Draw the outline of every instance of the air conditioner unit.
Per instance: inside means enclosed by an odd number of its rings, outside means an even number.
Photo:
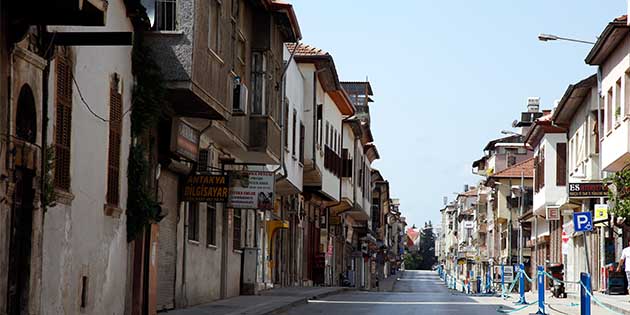
[[[197,171],[200,172],[207,172],[211,170],[213,165],[214,165],[215,155],[211,147],[210,147],[206,149],[200,149],[199,152],[198,160],[197,165]]]
[[[246,114],[248,106],[248,87],[239,80],[235,80],[235,83],[233,93],[233,112],[240,114]]]

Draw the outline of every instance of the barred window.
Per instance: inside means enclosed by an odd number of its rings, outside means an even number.
[[[119,202],[120,163],[121,149],[122,123],[122,96],[119,87],[120,81],[118,75],[115,74],[110,85],[110,104],[109,127],[109,141],[108,160],[107,193],[106,199],[108,204],[111,205],[118,206]]]
[[[188,208],[188,240],[195,241],[199,241],[199,204],[196,202],[190,202]]]
[[[211,245],[215,246],[217,245],[216,238],[216,205],[213,203],[208,203],[207,206],[206,231],[207,245]]]
[[[233,250],[240,250],[242,246],[241,243],[241,210],[239,209],[234,209],[233,212]]]
[[[66,191],[70,189],[70,165],[71,143],[72,102],[72,67],[70,60],[63,56],[58,56],[56,62],[56,95],[55,140],[54,144],[55,150],[55,159],[54,182],[55,187]]]

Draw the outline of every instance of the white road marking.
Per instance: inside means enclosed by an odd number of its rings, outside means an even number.
[[[479,302],[415,302],[411,301],[407,302],[395,301],[343,301],[321,300],[308,300],[308,303],[334,304],[367,304],[390,305],[479,305]]]

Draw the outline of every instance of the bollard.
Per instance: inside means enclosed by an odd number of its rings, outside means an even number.
[[[536,314],[546,315],[545,310],[544,298],[545,296],[545,286],[544,281],[545,277],[543,271],[544,273],[544,267],[542,266],[538,266],[537,269],[537,275],[538,297],[538,310]]]
[[[505,297],[505,282],[504,273],[505,269],[503,264],[501,264],[501,296],[504,297]]]
[[[481,293],[481,277],[479,276],[477,276],[477,292],[475,293],[479,293],[477,294]]]
[[[519,292],[520,296],[519,300],[517,304],[523,304],[521,305],[527,304],[525,296],[525,269],[524,264],[520,264],[519,267]]]
[[[580,293],[580,315],[591,315],[591,296],[587,293],[591,293],[591,279],[590,274],[586,273],[581,273],[580,278],[581,284],[582,282]]]

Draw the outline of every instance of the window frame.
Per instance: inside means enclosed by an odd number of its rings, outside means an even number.
[[[187,209],[188,213],[187,232],[187,240],[194,242],[199,242],[199,202],[188,202]]]
[[[221,0],[210,0],[210,6],[208,14],[207,42],[207,46],[209,50],[210,50],[218,56],[220,56],[222,48],[221,41],[221,25],[222,11],[223,9]]]
[[[207,203],[206,206],[206,246],[217,246],[216,228],[217,218],[217,214],[216,203]]]

